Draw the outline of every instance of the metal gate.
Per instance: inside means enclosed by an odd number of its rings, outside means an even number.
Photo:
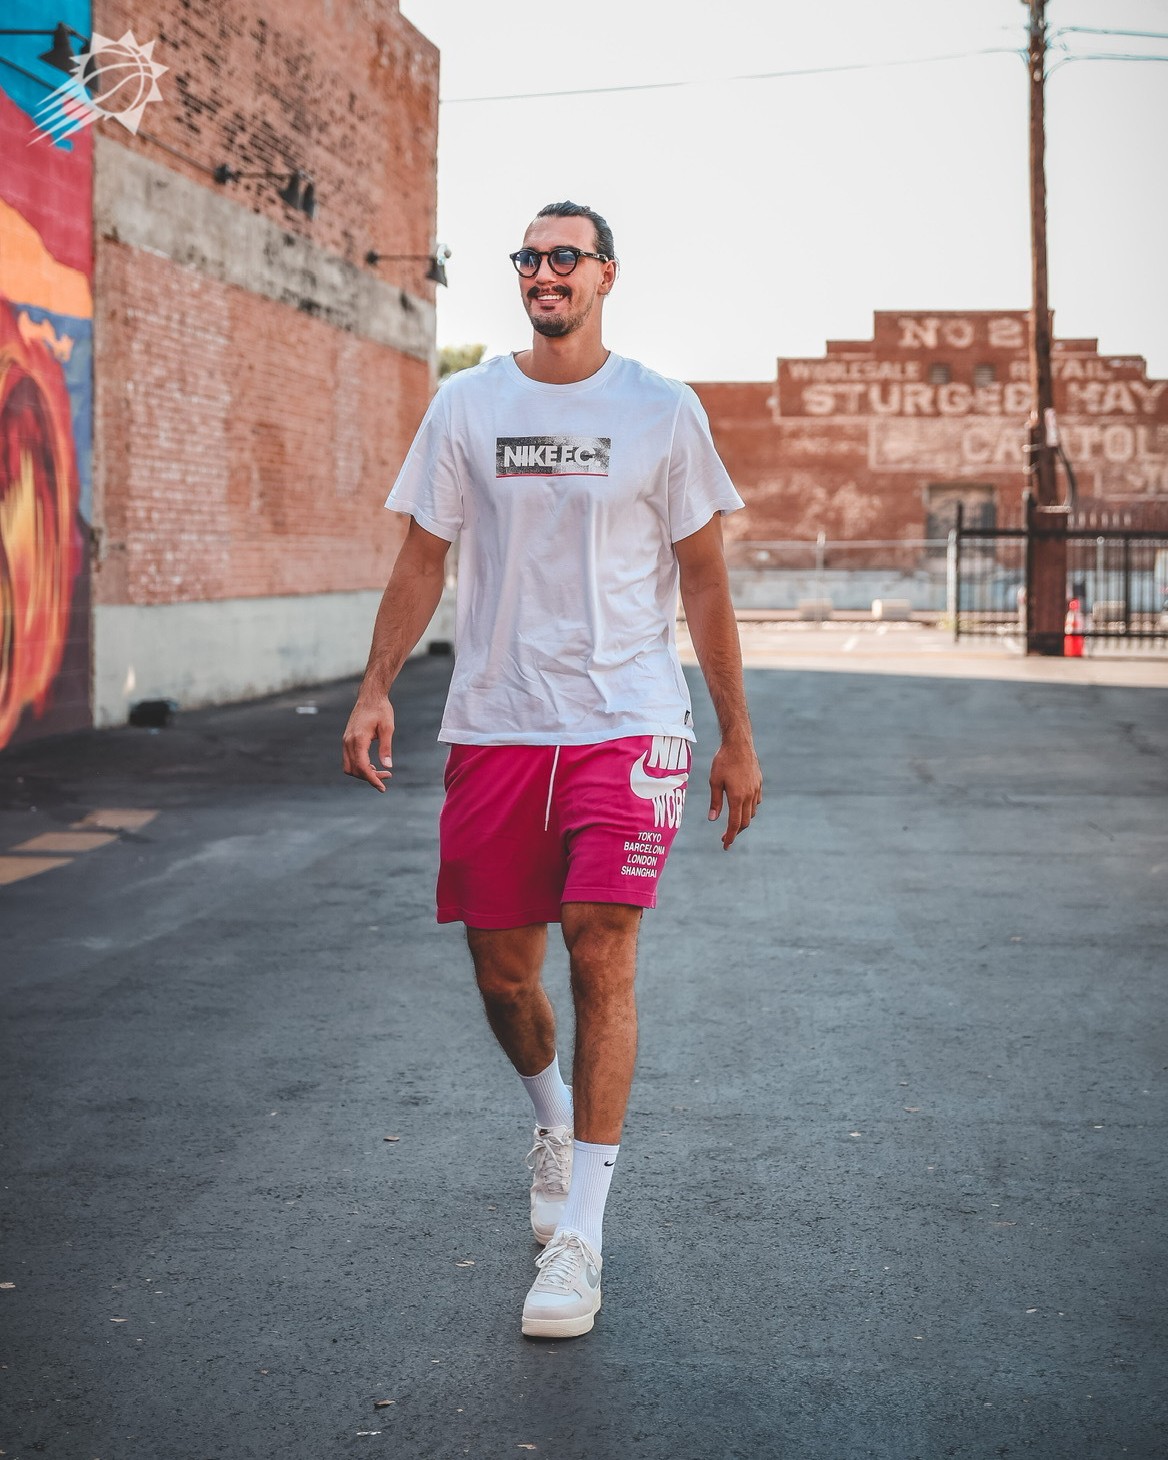
[[[1070,518],[1047,517],[1016,528],[966,526],[958,503],[956,524],[948,536],[947,618],[956,639],[973,636],[1022,637],[1027,634],[1027,598],[1033,578],[1034,543],[1043,539],[1062,542],[1065,554],[1066,602],[1077,599],[1083,615],[1083,636],[1090,640],[1109,641],[1112,647],[1147,645],[1168,646],[1168,530],[1089,526]]]

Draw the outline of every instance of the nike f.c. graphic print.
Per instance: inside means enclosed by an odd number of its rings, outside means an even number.
[[[571,475],[608,476],[612,438],[562,435],[496,438],[496,478],[523,476]]]

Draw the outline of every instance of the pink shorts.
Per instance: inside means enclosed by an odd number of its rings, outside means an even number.
[[[579,746],[451,746],[445,773],[446,797],[440,817],[441,860],[437,889],[438,922],[462,921],[473,928],[502,928],[560,920],[560,905],[566,901],[612,902],[654,908],[658,879],[681,820],[691,759],[689,741],[675,737],[644,735]]]

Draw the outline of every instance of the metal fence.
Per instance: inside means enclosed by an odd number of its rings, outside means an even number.
[[[1049,523],[1041,528],[966,528],[959,518],[948,541],[946,612],[955,637],[1026,634],[1026,596],[1031,578],[1031,555],[1036,538],[1057,539],[1065,550],[1065,595],[1067,603],[1077,599],[1082,617],[1083,638],[1129,645],[1168,644],[1168,531]]]
[[[1095,509],[1061,517],[1018,514],[1007,524],[969,526],[959,503],[947,538],[844,540],[740,540],[726,545],[733,598],[739,610],[776,612],[776,616],[869,617],[878,599],[885,616],[911,616],[950,628],[956,637],[1027,638],[1026,601],[1035,541],[1056,538],[1065,552],[1066,602],[1078,599],[1083,619],[1083,637],[1113,651],[1154,645],[1159,653],[1168,647],[1168,524],[1165,512],[1140,514]]]

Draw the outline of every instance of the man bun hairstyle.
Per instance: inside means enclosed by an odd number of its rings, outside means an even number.
[[[539,210],[537,217],[557,217],[561,218],[586,217],[592,222],[595,236],[595,251],[615,262],[616,258],[612,231],[607,222],[599,213],[587,206],[567,201],[547,205]]]

